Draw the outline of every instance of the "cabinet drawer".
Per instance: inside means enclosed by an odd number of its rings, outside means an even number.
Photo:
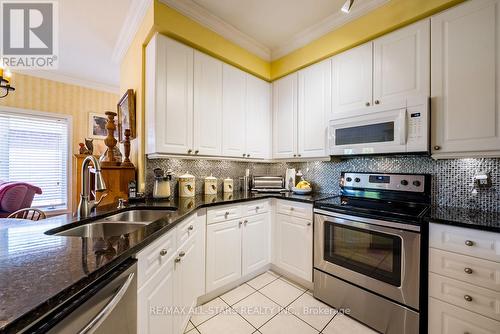
[[[150,279],[175,255],[176,248],[175,239],[175,231],[173,230],[161,237],[150,245],[137,254],[138,264],[137,276],[138,282],[138,288],[142,287]]]
[[[234,205],[232,206],[225,206],[213,208],[209,208],[207,211],[207,224],[222,222],[240,218],[241,216],[241,207],[238,205]]]
[[[459,334],[463,333],[478,334],[500,334],[500,322],[490,319],[438,300],[430,297],[429,302],[429,334]]]
[[[192,214],[191,216],[186,219],[182,222],[176,228],[176,244],[178,248],[182,245],[189,239],[197,233],[199,228],[201,228],[195,223],[197,223],[196,218],[196,214]]]
[[[277,213],[279,213],[296,217],[312,221],[313,209],[311,204],[302,203],[289,201],[277,200]]]
[[[492,318],[496,320],[500,320],[500,293],[453,279],[442,276],[433,273],[429,273],[429,294],[430,296],[477,313]]]
[[[436,248],[481,258],[498,262],[500,262],[500,234],[496,233],[476,230],[446,225],[434,224],[430,224],[430,247]]]
[[[500,292],[500,263],[489,261],[455,253],[440,250],[432,248],[430,250],[429,270],[435,273],[452,278],[453,278],[479,286]]]
[[[242,206],[242,215],[245,216],[255,215],[258,214],[265,213],[269,212],[270,208],[270,206],[269,201],[261,201],[257,202],[256,200]]]

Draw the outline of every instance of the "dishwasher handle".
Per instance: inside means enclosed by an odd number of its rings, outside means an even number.
[[[106,319],[118,304],[121,300],[127,291],[136,273],[131,273],[123,284],[114,295],[112,298],[93,319],[82,329],[77,334],[91,334],[95,332],[98,328]]]

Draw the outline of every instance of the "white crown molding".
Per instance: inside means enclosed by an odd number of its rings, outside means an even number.
[[[347,14],[340,11],[340,10],[314,25],[295,35],[287,42],[276,48],[273,48],[271,54],[271,60],[276,60],[292,52],[297,49],[302,47],[347,23],[356,19],[381,6],[389,2],[389,0],[371,0],[360,4],[355,2],[351,11]]]
[[[133,40],[141,23],[142,23],[147,11],[152,4],[154,0],[133,0],[129,8],[126,16],[121,28],[119,35],[112,54],[112,61],[116,63],[121,63],[121,62]]]
[[[242,32],[230,24],[224,21],[201,6],[191,0],[161,0],[159,1],[178,11],[182,14],[192,19],[198,23],[213,31],[232,42],[265,60],[270,61],[271,59],[271,51],[268,47]]]
[[[53,81],[62,82],[62,83],[74,85],[105,92],[111,93],[119,95],[120,91],[119,87],[105,84],[84,79],[79,78],[56,71],[48,70],[15,70],[14,73],[19,73],[24,75],[36,77]]]

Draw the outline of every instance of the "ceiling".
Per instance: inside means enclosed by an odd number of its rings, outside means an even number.
[[[59,2],[59,66],[58,70],[42,71],[25,70],[21,72],[31,75],[39,76],[55,80],[93,87],[98,89],[118,92],[119,82],[119,62],[113,61],[112,56],[130,7],[134,0],[65,0]]]
[[[388,0],[356,0],[349,14],[344,14],[340,9],[346,0],[159,0],[170,6],[239,45],[267,60],[273,60],[281,57],[356,18],[388,2]]]

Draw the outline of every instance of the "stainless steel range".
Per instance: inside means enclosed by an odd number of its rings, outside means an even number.
[[[336,308],[344,310],[349,315],[382,333],[399,334],[419,333],[421,302],[421,246],[422,218],[428,210],[430,202],[430,175],[359,173],[342,173],[340,196],[316,202],[314,220],[314,296]]]

